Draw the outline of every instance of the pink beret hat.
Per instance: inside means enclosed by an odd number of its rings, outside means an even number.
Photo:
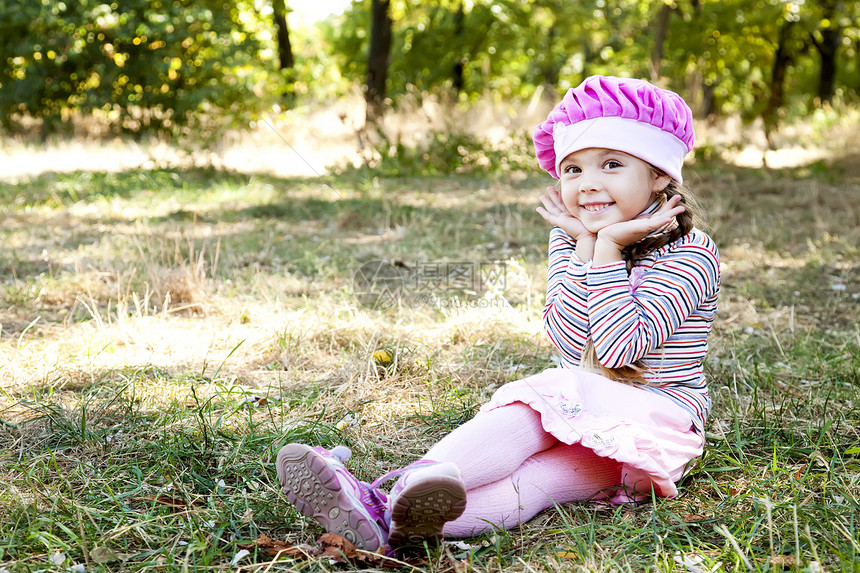
[[[590,76],[577,87],[570,89],[544,122],[536,127],[533,138],[539,166],[558,180],[560,163],[568,154],[587,148],[607,148],[622,151],[639,158],[661,169],[679,183],[683,182],[681,172],[685,156],[693,149],[694,135],[691,110],[680,96],[673,92],[659,88],[643,80],[602,76]]]

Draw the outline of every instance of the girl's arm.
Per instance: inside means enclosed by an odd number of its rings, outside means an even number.
[[[547,297],[543,315],[545,331],[552,342],[562,354],[563,361],[569,364],[578,364],[588,335],[588,320],[586,278],[589,263],[581,261],[576,254],[576,241],[566,232],[557,226],[550,231]]]
[[[694,231],[680,241],[661,249],[652,268],[647,271],[632,295],[624,261],[601,266],[593,266],[587,273],[588,307],[588,322],[599,362],[610,369],[632,364],[657,348],[682,325],[704,300],[715,295],[719,289],[719,255],[715,244],[707,235]]]

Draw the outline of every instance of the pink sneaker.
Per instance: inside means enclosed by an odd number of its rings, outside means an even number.
[[[327,532],[340,535],[361,549],[374,552],[385,546],[388,536],[387,498],[381,492],[356,478],[346,469],[342,462],[349,458],[349,449],[339,446],[331,452],[323,448],[294,443],[283,447],[278,453],[276,463],[277,472],[282,489],[290,503],[304,515],[312,518],[325,528]]]
[[[390,547],[395,548],[426,543],[430,546],[437,546],[442,541],[444,524],[457,518],[464,512],[466,505],[466,491],[457,466],[450,462],[434,463],[421,461],[419,465],[426,466],[406,471],[403,476],[392,489],[390,495],[391,516],[388,543]]]

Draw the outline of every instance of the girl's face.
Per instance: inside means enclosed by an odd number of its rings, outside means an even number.
[[[588,231],[595,233],[612,224],[631,220],[641,213],[655,199],[655,194],[665,188],[671,179],[665,175],[658,175],[647,162],[623,152],[601,148],[587,148],[570,154],[562,161],[560,168],[561,198],[570,213],[580,220]]]

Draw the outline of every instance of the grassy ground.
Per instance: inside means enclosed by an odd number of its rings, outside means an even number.
[[[213,170],[134,169],[116,173],[80,172],[42,175],[16,184],[0,183],[0,441],[0,571],[236,569],[259,571],[305,571],[337,569],[326,559],[295,556],[275,560],[252,543],[262,535],[294,545],[314,542],[321,530],[292,511],[279,492],[272,461],[277,449],[291,441],[352,447],[351,470],[365,480],[414,459],[439,437],[470,417],[497,386],[548,366],[553,354],[541,331],[547,227],[533,211],[546,180],[534,174],[452,175],[379,178],[360,169],[322,179],[286,179]],[[413,568],[438,571],[633,570],[717,571],[749,570],[860,571],[860,329],[860,178],[855,157],[834,163],[770,172],[699,163],[687,176],[701,198],[708,230],[723,248],[723,294],[708,367],[715,404],[705,456],[682,484],[680,498],[615,509],[578,503],[545,512],[520,529],[468,541],[472,549],[452,546],[414,562]],[[369,284],[364,269],[388,271],[385,280]],[[383,286],[402,286],[400,298],[380,297]]]

